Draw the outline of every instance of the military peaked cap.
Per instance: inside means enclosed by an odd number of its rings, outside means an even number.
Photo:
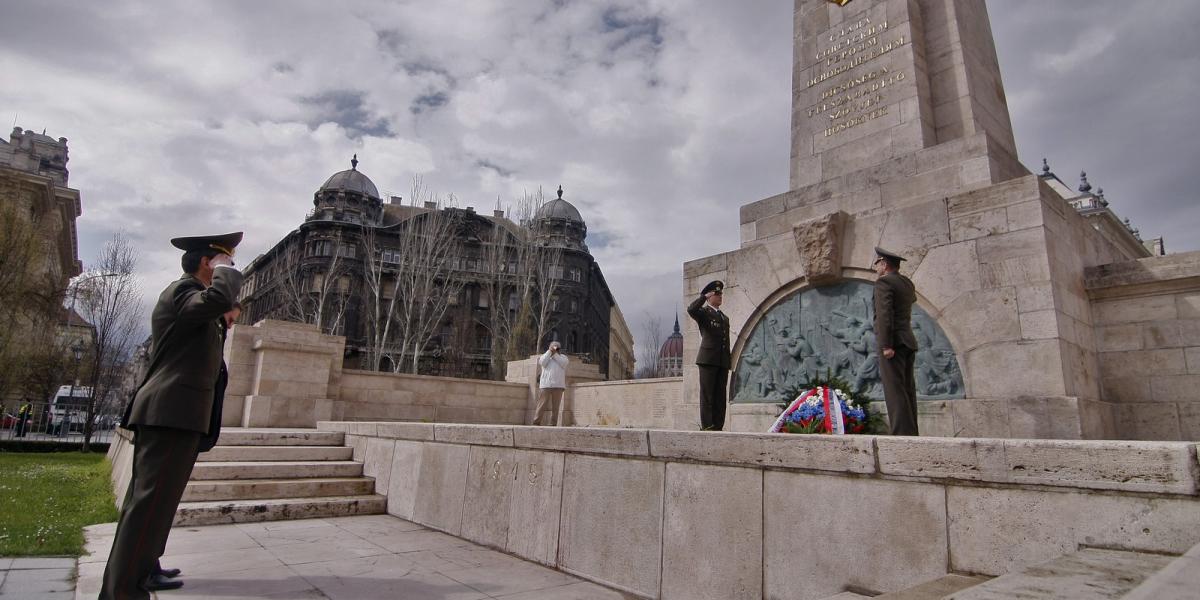
[[[724,284],[719,280],[715,280],[708,283],[701,291],[701,296],[706,295],[710,292],[722,293]]]
[[[234,250],[241,241],[244,233],[240,231],[221,235],[181,237],[171,239],[171,244],[177,248],[186,251],[196,251],[212,249],[230,256],[234,256]]]
[[[906,260],[906,259],[894,253],[876,246],[874,250],[877,256],[883,258],[890,259],[891,261],[898,262]]]

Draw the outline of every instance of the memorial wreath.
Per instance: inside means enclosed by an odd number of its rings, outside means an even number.
[[[787,396],[796,398],[783,410],[768,431],[772,433],[831,434],[837,435],[846,434],[871,433],[872,425],[866,403],[861,402],[851,393],[847,384],[838,378],[828,376],[811,379]]]

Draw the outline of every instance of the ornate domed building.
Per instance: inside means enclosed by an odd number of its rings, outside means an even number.
[[[632,365],[632,356],[610,357],[610,327],[624,327],[608,285],[585,243],[587,228],[577,208],[559,196],[540,206],[526,223],[515,224],[499,209],[489,216],[477,214],[473,208],[444,208],[433,202],[404,204],[397,196],[384,201],[370,178],[359,170],[356,155],[349,169],[331,175],[313,195],[313,208],[302,223],[246,268],[242,302],[248,322],[271,318],[311,323],[328,333],[346,336],[346,367],[462,377],[503,379],[505,362],[536,353],[552,340],[560,341],[565,351],[579,360],[596,363],[606,375],[610,364]]]
[[[677,314],[675,321],[673,333],[663,342],[658,353],[657,372],[658,377],[673,377],[682,376],[683,358],[683,339]]]

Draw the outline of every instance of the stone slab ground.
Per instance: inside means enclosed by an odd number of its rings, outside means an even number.
[[[162,563],[183,570],[184,588],[157,594],[161,600],[278,598],[301,599],[404,598],[410,600],[627,600],[632,596],[387,515],[174,528]],[[78,584],[74,597],[78,600],[96,598],[115,527],[112,523],[87,527],[87,553],[78,560]]]
[[[75,559],[70,557],[34,557],[32,558],[0,558],[0,599],[9,600],[71,600],[74,596]]]

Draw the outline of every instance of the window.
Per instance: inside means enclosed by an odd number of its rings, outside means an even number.
[[[342,256],[352,259],[356,257],[356,246],[353,244],[342,244],[340,251]]]
[[[578,314],[578,304],[576,300],[572,299],[570,302],[570,312],[574,314]]]
[[[330,240],[318,240],[309,244],[307,254],[310,256],[329,256],[332,250],[332,246]]]
[[[550,278],[557,279],[564,279],[564,271],[562,265],[555,265],[550,267],[550,273],[549,271]]]
[[[517,295],[515,291],[511,291],[508,297],[508,310],[513,311],[517,310]]]
[[[577,282],[581,282],[582,279],[581,274],[581,269],[572,267],[569,272],[569,277],[571,281]]]

